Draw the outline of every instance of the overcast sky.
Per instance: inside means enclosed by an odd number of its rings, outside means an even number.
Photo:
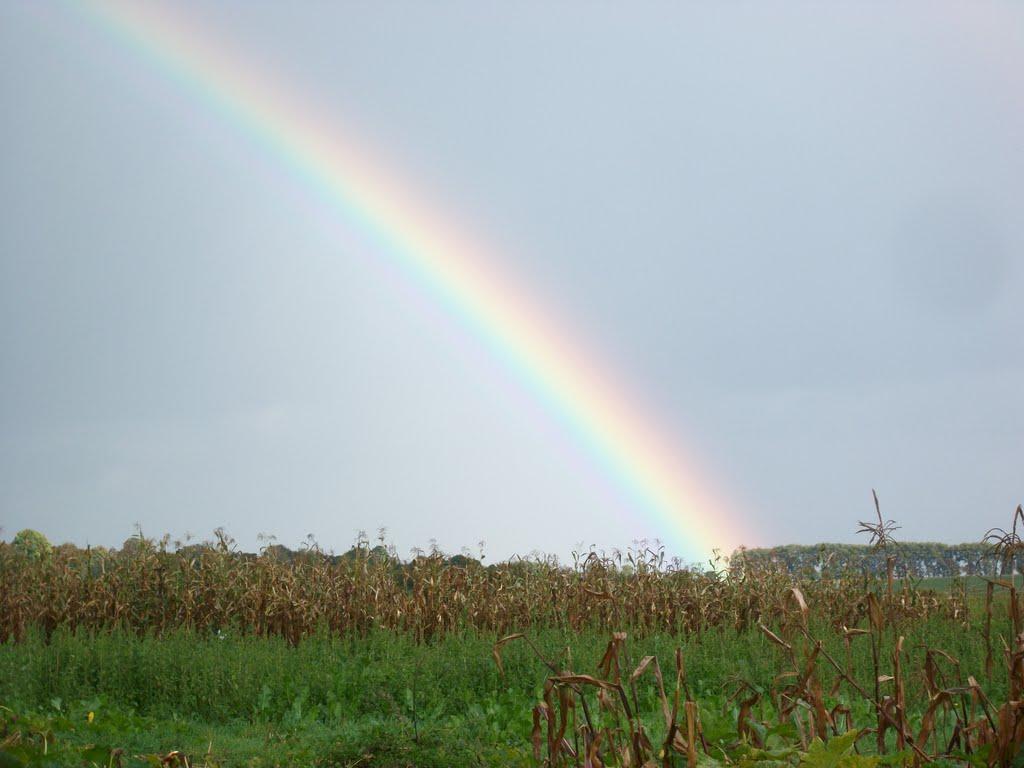
[[[856,539],[857,520],[870,516],[872,486],[905,539],[976,540],[991,526],[1007,524],[1024,491],[1024,5],[1017,3],[451,3],[264,2],[175,3],[184,18],[366,140],[421,193],[478,234],[625,380],[637,400],[736,504],[739,519],[760,520],[761,544]],[[208,535],[222,525],[249,549],[262,531],[293,547],[312,532],[324,547],[345,550],[360,530],[387,526],[401,554],[432,539],[449,552],[485,540],[490,560],[537,549],[565,555],[576,545],[625,546],[637,538],[669,537],[652,516],[633,506],[585,451],[434,298],[380,270],[342,217],[261,146],[68,3],[5,2],[0,9],[0,537],[31,526],[55,541],[119,545],[139,522],[146,534]]]

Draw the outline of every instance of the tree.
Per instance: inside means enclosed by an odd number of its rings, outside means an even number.
[[[25,529],[16,534],[12,542],[12,547],[17,551],[31,560],[38,560],[49,556],[52,550],[51,544],[43,534],[37,531],[29,529]]]

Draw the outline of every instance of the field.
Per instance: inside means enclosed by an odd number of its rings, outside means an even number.
[[[116,554],[63,547],[41,551],[0,544],[0,765],[335,765],[339,766],[622,765],[1017,765],[1024,738],[1024,645],[1020,594],[1010,579],[923,581],[895,578],[896,555],[877,576],[826,571],[797,575],[744,563],[742,554],[701,571],[667,565],[656,550],[582,557],[565,567],[543,560],[488,566],[435,553],[402,563],[364,542],[343,557],[327,557],[314,548],[287,558],[271,549],[258,556],[241,555],[223,535],[214,546],[178,549],[144,539]],[[994,542],[996,557],[1016,556],[1019,540],[1012,534]]]

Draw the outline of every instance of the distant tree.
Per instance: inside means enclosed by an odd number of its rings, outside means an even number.
[[[12,547],[18,552],[32,560],[38,560],[49,556],[52,551],[52,546],[45,536],[40,532],[30,529],[25,529],[16,534],[12,542]]]
[[[139,536],[132,536],[123,542],[120,552],[122,556],[128,557],[132,557],[139,554],[144,549],[145,541]]]
[[[78,555],[82,554],[83,550],[79,549],[74,543],[67,542],[54,546],[52,550],[54,554],[65,557],[69,559]]]
[[[199,559],[205,554],[214,551],[212,547],[207,543],[197,543],[193,544],[185,544],[177,548],[176,553],[186,560]]]
[[[766,549],[748,549],[734,554],[735,563],[744,562],[753,565],[770,565],[784,569],[791,573],[809,573],[827,563],[829,572],[841,572],[851,570],[863,570],[878,574],[886,572],[886,554],[871,546],[862,544],[857,545],[828,543],[815,545],[787,545]],[[967,543],[951,545],[931,542],[902,542],[892,548],[896,558],[895,571],[898,576],[931,577],[956,576],[970,574],[995,576],[999,566],[998,558],[993,556],[988,545],[981,543]]]
[[[262,554],[265,558],[286,562],[292,562],[296,554],[286,546],[279,544],[271,544],[263,549]]]
[[[480,561],[465,554],[457,554],[447,560],[447,564],[457,567],[480,566]]]

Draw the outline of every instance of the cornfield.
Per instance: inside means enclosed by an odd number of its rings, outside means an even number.
[[[896,576],[897,554],[888,555],[886,573],[833,572],[827,567],[797,577],[738,555],[697,570],[666,563],[661,551],[649,548],[608,555],[589,552],[566,566],[541,558],[489,566],[432,553],[403,564],[363,539],[346,558],[327,557],[314,546],[294,558],[281,558],[270,548],[258,557],[237,552],[228,537],[220,532],[214,546],[172,550],[166,541],[139,539],[131,551],[114,554],[65,547],[35,558],[0,543],[0,637],[16,645],[29,634],[130,632],[151,637],[182,631],[282,637],[292,646],[317,633],[356,638],[384,630],[428,643],[467,631],[493,637],[493,661],[500,673],[509,644],[525,644],[548,672],[541,696],[533,708],[531,740],[535,761],[545,766],[659,766],[809,761],[809,765],[839,765],[853,758],[919,766],[940,760],[995,766],[1013,766],[1024,749],[1024,602],[1012,575],[986,580],[984,594],[973,594],[963,580],[937,592]],[[685,654],[678,649],[668,670],[652,655],[633,659],[630,644],[655,632],[693,639],[722,631],[759,634],[778,657],[778,670],[770,686],[730,675],[727,708],[735,714],[729,739],[707,737],[704,711],[689,684]],[[553,627],[568,636],[597,631],[611,638],[596,669],[576,670],[569,647],[557,658],[546,657],[530,637]],[[979,669],[966,669],[951,651],[914,640],[926,623],[941,623],[952,633],[977,633],[986,656]],[[1024,513],[1018,506],[1010,531],[989,531],[991,555],[1008,566],[1024,548],[1018,532]],[[893,523],[879,519],[861,525],[881,552],[891,551]],[[645,691],[653,691],[660,714],[657,729],[638,717]]]
[[[0,634],[18,640],[30,626],[49,632],[58,627],[96,631],[123,628],[159,634],[177,628],[211,631],[228,628],[259,635],[280,635],[294,643],[323,627],[336,634],[365,633],[376,627],[411,634],[422,641],[466,628],[503,634],[551,625],[575,632],[595,628],[644,634],[656,630],[692,634],[723,625],[742,631],[760,622],[777,623],[788,615],[780,596],[793,585],[792,577],[766,566],[747,568],[735,561],[729,571],[666,568],[661,553],[648,549],[610,557],[590,553],[566,569],[549,560],[520,561],[485,568],[479,564],[454,565],[438,552],[400,565],[367,546],[356,547],[355,556],[337,562],[311,550],[288,563],[271,554],[257,557],[235,553],[222,535],[217,546],[198,552],[172,552],[158,543],[142,540],[133,552],[113,555],[61,550],[46,558],[26,560],[7,545],[0,545]],[[838,625],[853,626],[867,615],[862,574],[843,574],[801,583],[817,613]],[[890,596],[886,609],[893,618],[904,621],[939,613],[962,620],[969,609],[964,592],[940,595],[921,592],[905,581]]]

